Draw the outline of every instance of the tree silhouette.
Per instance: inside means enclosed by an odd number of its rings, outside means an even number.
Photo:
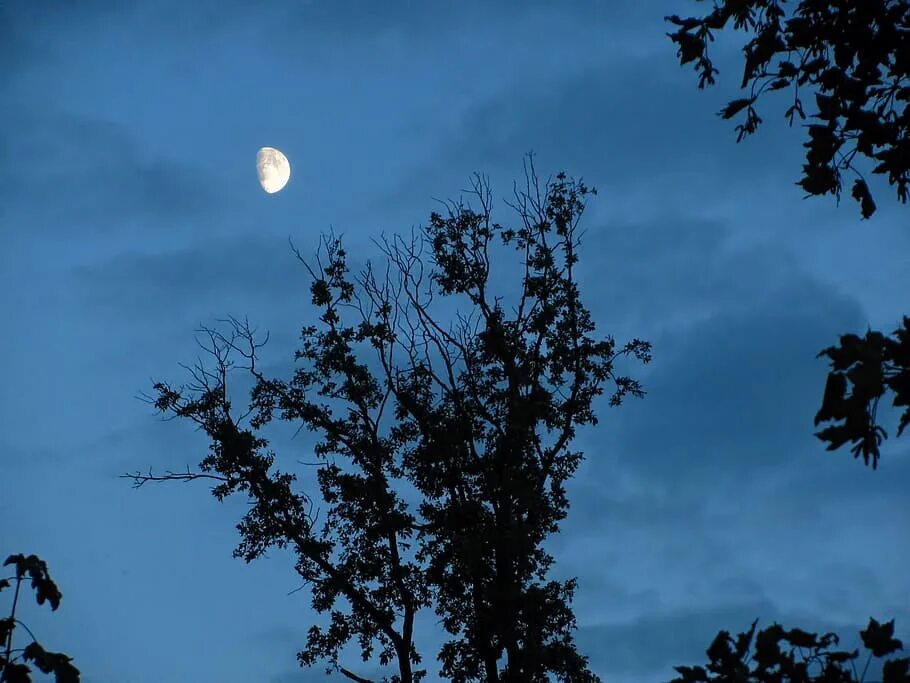
[[[12,587],[11,581],[15,582],[10,616],[0,620],[0,683],[31,683],[31,668],[23,662],[31,662],[44,674],[54,674],[56,683],[80,683],[80,672],[70,663],[73,659],[62,653],[47,651],[39,644],[29,628],[16,617],[22,582],[29,579],[36,594],[36,600],[39,605],[48,602],[54,612],[59,606],[62,595],[50,576],[45,562],[36,556],[17,554],[8,557],[2,566],[15,565],[15,576],[0,579],[0,591]],[[18,627],[24,628],[33,641],[24,648],[13,648],[13,632]]]
[[[749,631],[739,634],[734,642],[727,631],[721,631],[706,652],[710,661],[707,667],[674,666],[680,675],[672,683],[863,683],[872,657],[883,659],[903,648],[902,642],[894,637],[894,620],[881,624],[871,617],[867,628],[860,632],[861,639],[869,652],[862,674],[857,672],[854,662],[859,656],[859,651],[829,651],[829,646],[839,644],[839,639],[833,632],[820,636],[796,628],[787,630],[775,624],[755,634],[758,619],[754,621]],[[910,657],[883,660],[881,683],[910,683]],[[787,651],[781,649],[781,642],[790,644]],[[754,638],[754,658],[749,654]],[[750,671],[749,662],[755,663]],[[849,661],[850,669],[845,668]]]
[[[592,401],[612,382],[611,406],[644,393],[639,382],[613,370],[620,355],[650,361],[650,344],[636,339],[619,348],[611,337],[598,338],[575,281],[580,242],[577,226],[591,189],[561,173],[541,186],[529,157],[523,189],[513,191],[520,225],[509,229],[493,222],[490,183],[476,174],[469,194],[480,204],[477,212],[462,202],[447,202],[447,217],[434,212],[420,232],[377,241],[385,264],[369,264],[357,278],[349,277],[344,248],[333,235],[324,236],[312,266],[295,251],[312,276],[311,301],[321,313],[318,324],[304,327],[296,360],[305,362],[289,381],[266,378],[256,366],[258,344],[248,323],[231,318],[229,336],[206,327],[217,368],[194,367],[193,395],[157,382],[157,410],[197,422],[213,441],[197,472],[129,475],[139,487],[147,481],[213,479],[216,498],[246,492],[252,506],[237,527],[242,539],[234,554],[250,562],[273,546],[292,548],[297,556],[296,571],[311,586],[313,609],[331,614],[328,628],[312,627],[298,659],[308,667],[321,658],[352,681],[368,680],[338,663],[339,650],[356,636],[364,662],[379,645],[379,664],[397,663],[393,683],[417,682],[427,673],[415,643],[415,615],[431,606],[450,637],[437,653],[442,677],[458,682],[598,681],[573,643],[575,620],[570,604],[576,581],[546,580],[553,558],[540,547],[568,513],[564,482],[576,471],[583,454],[570,448],[578,426],[597,424]],[[320,532],[310,496],[294,490],[295,475],[272,469],[275,456],[255,433],[277,414],[317,434],[318,484],[328,511]],[[231,353],[240,353],[255,379],[249,412],[234,420],[226,386]],[[411,490],[421,501],[414,509],[393,485]],[[254,413],[246,430],[239,422]],[[500,293],[495,284],[512,283]]]
[[[832,194],[840,201],[843,170],[856,174],[851,193],[860,206],[863,218],[869,218],[877,209],[866,181],[854,164],[857,154],[876,163],[871,173],[886,175],[902,203],[907,203],[910,178],[910,2],[903,0],[865,0],[856,3],[839,0],[801,0],[789,6],[779,0],[715,0],[713,10],[702,17],[665,17],[678,29],[668,35],[677,46],[680,64],[694,63],[700,88],[714,84],[717,72],[707,52],[715,31],[723,30],[728,24],[753,36],[744,46],[744,72],[740,86],[749,96],[731,101],[718,115],[727,120],[742,114],[745,120],[736,126],[737,142],[754,133],[761,122],[755,103],[766,93],[792,87],[793,101],[784,113],[791,126],[796,116],[805,121],[802,87],[809,87],[814,93],[816,122],[807,124],[806,161],[799,184],[809,196]],[[827,348],[818,355],[828,357],[832,367],[815,423],[836,422],[815,434],[833,450],[852,442],[854,457],[863,456],[864,463],[877,467],[880,443],[888,435],[876,421],[877,402],[886,391],[894,392],[893,406],[907,406],[899,421],[898,436],[910,421],[910,320],[905,318],[893,338],[870,330],[863,340],[852,334],[842,336],[840,346]]]

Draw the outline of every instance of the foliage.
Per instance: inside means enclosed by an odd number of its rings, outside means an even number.
[[[749,97],[733,100],[718,114],[727,120],[745,111],[745,121],[737,126],[737,142],[756,131],[761,122],[754,105],[763,94],[793,86],[794,100],[785,113],[791,125],[796,115],[805,120],[800,88],[806,85],[814,88],[817,111],[811,115],[820,122],[808,125],[807,155],[800,184],[810,195],[835,194],[839,201],[842,186],[841,171],[851,170],[858,174],[851,195],[859,203],[863,218],[870,218],[876,207],[865,180],[852,164],[856,153],[878,162],[872,173],[887,174],[901,202],[907,202],[910,173],[910,81],[910,3],[905,0],[866,0],[857,3],[834,0],[800,0],[788,17],[781,0],[715,0],[713,10],[703,17],[665,18],[679,28],[668,36],[678,45],[680,64],[694,63],[701,88],[714,83],[717,72],[707,52],[715,31],[722,30],[732,21],[734,29],[753,33],[753,37],[744,47],[745,63],[741,88],[750,87]],[[841,347],[830,347],[819,353],[832,361],[822,404],[814,423],[836,422],[815,434],[833,451],[850,441],[854,456],[877,468],[879,448],[887,432],[875,421],[879,398],[888,390],[894,393],[893,406],[910,405],[910,323],[904,317],[904,330],[896,330],[894,338],[869,330],[864,339],[850,333],[841,337]],[[900,420],[898,436],[910,421],[910,406]],[[775,69],[771,63],[780,56]],[[848,396],[848,383],[854,387]]]
[[[839,638],[831,632],[822,636],[795,628],[787,630],[775,624],[755,634],[757,620],[753,622],[750,630],[737,636],[735,642],[727,631],[720,631],[706,653],[711,661],[706,667],[674,666],[680,675],[672,683],[862,683],[872,657],[883,658],[904,648],[902,642],[894,638],[894,620],[881,624],[871,617],[867,628],[860,633],[863,644],[870,652],[861,676],[857,672],[853,662],[859,657],[859,651],[829,651],[830,646],[839,644]],[[910,683],[910,658],[905,657],[883,661],[881,683]],[[787,651],[781,648],[782,641],[790,645]],[[754,657],[748,656],[754,640]],[[848,661],[853,675],[845,666]],[[755,664],[750,671],[750,660]]]
[[[852,163],[857,153],[877,163],[871,173],[887,175],[889,184],[895,185],[900,202],[907,203],[910,178],[910,116],[907,105],[910,95],[910,3],[905,0],[865,0],[856,3],[839,0],[800,0],[788,17],[784,0],[715,0],[713,10],[702,17],[666,17],[678,29],[668,35],[677,46],[681,65],[693,62],[699,77],[698,88],[714,83],[717,72],[707,52],[715,31],[723,30],[732,20],[734,28],[753,35],[743,48],[745,60],[741,89],[749,88],[749,96],[731,101],[718,115],[727,120],[744,112],[744,120],[736,126],[737,142],[756,131],[762,121],[754,105],[764,93],[792,87],[793,101],[784,113],[792,127],[795,116],[806,120],[801,87],[808,85],[814,92],[816,123],[807,124],[806,161],[799,185],[810,195],[834,194],[840,200],[842,185],[841,171],[852,170],[856,176],[851,193],[866,219],[877,209],[865,179]]]
[[[910,318],[903,317],[903,327],[896,330],[892,338],[870,329],[863,338],[850,334],[842,336],[839,347],[829,347],[818,355],[828,355],[833,370],[828,377],[822,405],[815,418],[815,425],[825,421],[836,421],[841,424],[830,425],[816,434],[820,439],[828,442],[828,450],[835,450],[850,440],[854,445],[851,450],[856,458],[862,455],[866,465],[871,461],[874,470],[877,466],[880,444],[887,434],[876,420],[878,402],[887,389],[894,393],[893,405],[906,407],[899,420],[897,433],[899,437],[910,422]],[[852,391],[847,395],[848,383],[852,385]]]
[[[353,681],[367,680],[339,664],[339,650],[355,637],[365,662],[379,646],[379,664],[397,663],[394,683],[418,682],[425,674],[414,638],[415,615],[431,606],[451,638],[440,648],[441,675],[453,681],[598,681],[573,643],[575,621],[570,605],[576,582],[546,580],[553,558],[540,547],[568,513],[564,482],[576,471],[583,454],[570,448],[578,426],[597,424],[593,402],[612,381],[611,406],[644,393],[636,380],[616,374],[614,364],[621,355],[649,362],[650,344],[636,339],[619,348],[611,337],[595,338],[593,320],[582,302],[575,278],[580,245],[577,227],[591,189],[560,174],[541,187],[531,162],[525,167],[526,188],[514,192],[520,225],[509,229],[491,221],[492,199],[487,181],[475,175],[471,193],[481,207],[476,211],[460,201],[446,203],[448,216],[433,212],[427,225],[410,236],[377,241],[386,263],[350,278],[341,240],[324,235],[313,266],[298,255],[312,276],[311,301],[320,312],[319,324],[304,327],[296,360],[304,362],[289,381],[266,378],[256,366],[257,344],[249,327],[232,318],[230,336],[207,329],[217,369],[194,368],[193,394],[156,382],[157,410],[197,422],[212,439],[211,452],[196,472],[130,475],[138,486],[148,481],[207,478],[219,481],[212,491],[218,499],[243,491],[252,505],[238,527],[242,539],[234,554],[250,563],[272,546],[292,548],[297,557],[296,571],[312,588],[312,608],[331,617],[327,628],[313,626],[298,659],[307,667],[322,659]],[[255,434],[277,414],[317,434],[318,485],[329,512],[320,532],[309,497],[294,490],[295,474],[271,471],[275,459],[265,439]],[[231,414],[226,382],[233,352],[243,355],[255,380],[249,411],[237,421]],[[398,490],[411,490],[421,501],[414,509]],[[494,285],[505,281],[515,287],[498,295]],[[247,430],[238,422],[254,412]],[[437,307],[451,301],[447,314]]]
[[[8,557],[2,566],[15,565],[15,576],[0,579],[0,591],[12,587],[11,580],[15,582],[14,595],[10,616],[0,620],[0,643],[4,649],[0,656],[0,683],[31,683],[31,668],[23,662],[30,662],[44,674],[54,674],[57,683],[80,683],[80,672],[70,663],[73,659],[62,653],[47,651],[39,644],[28,627],[15,617],[22,582],[30,578],[39,606],[48,602],[54,612],[59,606],[62,595],[50,576],[45,562],[34,555],[17,554]],[[32,638],[32,642],[24,648],[12,648],[13,631],[18,627],[24,628]]]

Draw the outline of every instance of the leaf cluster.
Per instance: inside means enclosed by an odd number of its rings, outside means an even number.
[[[829,358],[832,369],[827,378],[822,405],[815,417],[815,424],[830,421],[836,422],[815,434],[820,440],[828,442],[827,450],[836,450],[849,441],[854,444],[851,450],[855,458],[862,456],[866,466],[870,463],[875,470],[880,454],[879,447],[888,434],[877,422],[876,414],[879,401],[887,390],[893,393],[893,407],[905,407],[898,424],[897,435],[901,435],[910,422],[910,318],[904,316],[902,326],[890,337],[870,329],[863,338],[853,334],[841,335],[839,346],[831,346],[818,354]]]
[[[710,661],[707,666],[679,666],[674,668],[680,675],[670,683],[862,683],[872,657],[883,658],[902,649],[903,643],[894,637],[894,620],[882,624],[870,617],[868,626],[859,633],[869,653],[862,675],[858,675],[854,663],[859,656],[859,651],[829,651],[830,646],[839,644],[839,637],[832,632],[821,636],[795,628],[788,630],[777,624],[756,633],[757,619],[748,631],[740,634],[734,640],[727,631],[720,631],[706,653]],[[910,658],[904,657],[883,661],[881,683],[910,683]],[[852,670],[845,668],[848,662]],[[750,653],[754,643],[754,652]]]
[[[0,654],[0,683],[31,683],[31,669],[26,662],[30,662],[42,673],[53,674],[57,683],[80,683],[80,672],[71,663],[72,659],[65,654],[46,650],[37,641],[26,626],[15,617],[21,585],[29,579],[38,604],[43,605],[46,601],[54,612],[59,606],[62,596],[57,586],[50,576],[45,562],[35,555],[16,554],[8,557],[2,566],[15,566],[15,576],[0,579],[0,591],[11,588],[15,582],[13,603],[10,616],[0,620],[0,640],[3,650]],[[32,637],[32,642],[22,649],[12,647],[13,632],[18,627],[23,627]]]
[[[842,171],[851,170],[857,175],[850,194],[859,204],[864,218],[870,217],[877,208],[865,179],[852,163],[857,153],[876,163],[871,173],[887,175],[889,184],[896,186],[898,199],[905,204],[910,193],[910,118],[907,103],[910,98],[910,4],[905,0],[865,0],[856,3],[839,0],[800,0],[788,16],[785,0],[715,0],[713,11],[701,17],[665,17],[678,29],[668,35],[677,46],[680,64],[693,63],[699,75],[698,88],[715,83],[716,70],[707,50],[716,32],[730,24],[752,36],[743,48],[744,68],[740,89],[749,88],[749,96],[731,101],[718,115],[727,120],[745,111],[745,120],[736,126],[737,142],[756,131],[762,121],[754,105],[763,94],[792,87],[793,99],[785,114],[791,126],[795,116],[806,120],[801,87],[809,86],[814,93],[816,123],[807,124],[806,161],[799,184],[810,195],[834,194],[839,201],[842,189]]]

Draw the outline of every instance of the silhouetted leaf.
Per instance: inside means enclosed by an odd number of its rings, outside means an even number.
[[[864,219],[868,219],[874,214],[876,207],[865,181],[861,179],[857,179],[854,183],[853,188],[851,193],[854,199],[860,202],[862,215]]]
[[[887,661],[883,665],[882,683],[910,683],[910,658],[901,658]]]
[[[797,647],[808,648],[812,648],[818,646],[817,634],[810,633],[797,628],[794,628],[788,631],[788,639],[791,644]]]
[[[851,652],[842,651],[836,652],[832,652],[827,655],[828,659],[834,662],[840,663],[853,660],[859,657],[859,650],[857,649]]]
[[[11,617],[0,619],[0,644],[5,643],[8,637],[10,632],[15,628],[15,620]]]
[[[903,648],[901,640],[893,638],[894,632],[894,620],[881,624],[871,617],[867,628],[860,633],[864,646],[871,651],[875,657],[883,657]]]
[[[718,114],[720,116],[725,119],[730,119],[742,110],[752,104],[756,98],[745,98],[734,100],[727,104]]]
[[[841,373],[830,373],[827,378],[822,405],[815,417],[814,422],[817,425],[824,421],[840,419],[844,416],[845,404],[845,397],[847,389],[847,379],[845,375]]]
[[[4,683],[31,683],[30,669],[27,665],[15,663],[8,663],[3,671],[4,679],[3,678]]]
[[[36,667],[45,674],[54,674],[57,683],[80,683],[80,672],[71,663],[72,659],[61,653],[49,652],[36,642],[32,642],[23,650],[23,658],[30,661],[34,662]]]

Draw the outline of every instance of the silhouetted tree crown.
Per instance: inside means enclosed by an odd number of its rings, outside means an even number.
[[[368,680],[338,662],[339,650],[355,637],[365,662],[379,646],[379,664],[396,663],[395,683],[418,681],[427,673],[415,643],[415,615],[431,606],[451,637],[438,652],[442,676],[456,682],[597,682],[573,643],[575,620],[570,605],[576,582],[546,579],[553,558],[540,547],[568,513],[564,482],[576,471],[583,454],[571,448],[578,426],[597,424],[593,401],[612,383],[611,406],[643,393],[638,381],[614,372],[620,355],[650,361],[650,344],[636,339],[618,348],[611,336],[596,337],[593,319],[582,301],[575,275],[580,251],[578,224],[591,189],[560,174],[542,186],[529,163],[524,188],[514,192],[518,226],[507,228],[493,221],[489,183],[475,175],[471,193],[480,210],[451,201],[418,232],[377,242],[384,260],[351,278],[340,239],[324,236],[313,265],[300,258],[312,276],[311,301],[320,312],[319,324],[304,326],[295,359],[303,364],[289,381],[265,377],[256,365],[256,343],[248,324],[231,319],[231,336],[207,329],[218,368],[195,370],[194,397],[157,382],[157,409],[198,422],[212,439],[211,452],[197,472],[133,475],[137,486],[149,480],[211,478],[219,482],[212,491],[219,499],[236,492],[246,493],[252,506],[238,526],[242,540],[235,554],[251,562],[272,546],[290,546],[297,555],[296,571],[312,588],[312,608],[330,615],[328,627],[312,626],[298,660],[305,666],[322,659],[353,681]],[[268,441],[241,427],[231,414],[226,385],[231,352],[241,353],[256,381],[251,395],[250,428],[257,431],[279,414],[317,434],[318,484],[328,510],[320,532],[309,496],[294,489],[295,475],[272,470],[275,454],[264,451]],[[404,485],[421,499],[415,510],[398,491]],[[448,301],[456,305],[443,314],[436,305]]]

